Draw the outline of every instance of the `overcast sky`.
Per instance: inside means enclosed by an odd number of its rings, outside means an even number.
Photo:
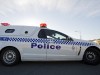
[[[47,23],[48,27],[48,28],[52,29],[57,30],[66,34],[70,36],[75,38],[79,38],[79,33],[81,31],[82,39],[89,40],[93,39],[100,38],[100,0],[0,0],[0,22],[7,22],[11,24],[12,25],[26,25],[39,26],[40,23],[43,22]],[[79,31],[78,32],[74,32],[77,31]]]

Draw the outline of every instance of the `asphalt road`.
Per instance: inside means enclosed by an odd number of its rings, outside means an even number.
[[[100,75],[100,64],[96,66],[87,65],[80,62],[24,62],[20,63],[21,64],[15,66],[9,67],[3,66],[0,62],[0,75]]]

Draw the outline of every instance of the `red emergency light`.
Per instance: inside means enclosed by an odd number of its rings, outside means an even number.
[[[41,22],[40,27],[47,27],[47,24],[46,23],[42,23]]]
[[[9,26],[11,24],[7,23],[1,23],[2,26]]]

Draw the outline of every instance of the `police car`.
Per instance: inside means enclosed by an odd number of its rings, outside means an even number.
[[[30,26],[11,26],[7,23],[2,23],[0,24],[4,26],[0,26],[0,57],[2,64],[7,65],[14,65],[20,62],[21,61],[71,61],[76,60],[78,61],[83,60],[85,63],[93,65],[99,64],[100,60],[100,46],[92,42],[82,40],[74,39],[65,34],[62,33],[58,31],[52,30],[47,28],[45,23],[40,24],[40,27]]]

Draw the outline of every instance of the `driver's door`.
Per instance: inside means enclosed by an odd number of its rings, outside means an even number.
[[[76,48],[72,43],[75,41],[73,40],[66,35],[60,32],[52,30],[46,29],[42,29],[43,32],[44,30],[43,36],[45,32],[45,37],[46,35],[45,39],[49,39],[50,41],[47,43],[49,47],[46,51],[47,55],[47,60],[70,60],[74,58],[75,58],[76,54],[77,56]]]

